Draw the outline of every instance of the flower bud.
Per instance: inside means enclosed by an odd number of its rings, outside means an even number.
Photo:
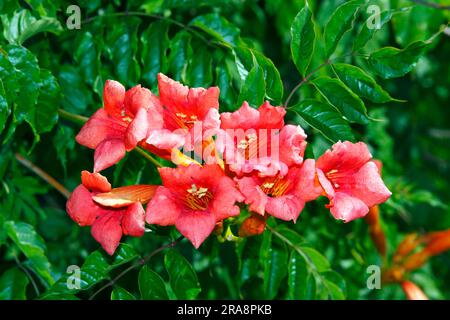
[[[248,237],[261,234],[264,230],[266,225],[266,219],[265,217],[258,214],[252,214],[251,216],[244,220],[239,229],[239,236],[242,237]]]
[[[427,296],[424,293],[417,285],[410,281],[404,281],[402,283],[401,282],[402,288],[406,295],[408,300],[429,300]]]

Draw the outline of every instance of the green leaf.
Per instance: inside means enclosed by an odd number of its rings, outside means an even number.
[[[308,5],[308,1],[305,1],[305,6],[300,11],[295,18],[291,28],[291,51],[293,60],[297,68],[302,76],[305,77],[306,72],[310,63],[314,49],[315,39],[315,35],[314,24],[312,18],[312,13]]]
[[[41,69],[40,78],[41,79],[40,86],[40,91],[35,111],[34,119],[29,115],[32,126],[33,126],[38,134],[51,131],[51,130],[58,121],[58,110],[61,96],[60,93],[60,87],[55,77],[47,70]]]
[[[0,133],[2,132],[5,127],[6,123],[7,120],[11,112],[10,108],[9,108],[5,90],[3,84],[2,80],[0,78]]]
[[[187,69],[186,75],[187,81],[191,87],[206,87],[211,84],[213,79],[212,74],[212,58],[210,54],[206,49],[202,48],[197,51],[192,57]]]
[[[107,43],[110,49],[111,56],[114,69],[119,81],[126,86],[131,87],[135,85],[139,82],[140,74],[140,69],[138,61],[136,59],[135,54],[137,50],[137,27],[140,20],[138,19],[127,18],[127,24],[118,24],[114,26],[108,34]]]
[[[147,266],[143,266],[139,273],[139,281],[138,279],[140,294],[141,292],[141,298],[145,300],[169,300],[166,289],[164,281],[158,274],[153,271]]]
[[[322,102],[308,99],[303,101],[295,106],[291,107],[298,115],[312,127],[320,132],[328,139],[333,142],[336,142],[340,140],[348,140],[353,141],[354,137],[348,122],[344,120],[339,112],[332,106]]]
[[[168,61],[169,69],[172,75],[173,79],[184,82],[186,81],[186,70],[188,63],[189,59],[192,55],[192,49],[190,44],[191,40],[191,34],[184,30],[177,33],[175,37],[170,41],[170,51]]]
[[[265,84],[265,97],[276,102],[281,102],[283,94],[283,84],[281,80],[281,77],[277,69],[271,60],[258,51],[244,47],[236,46],[233,50],[236,66],[241,81],[245,82],[250,71],[255,65],[255,60],[259,67],[262,71]]]
[[[169,24],[165,21],[158,21],[151,24],[140,36],[141,52],[142,73],[141,77],[147,80],[153,85],[157,83],[157,75],[159,72],[166,73],[167,61],[166,52],[169,46],[169,41],[168,34]]]
[[[287,273],[288,256],[288,252],[285,243],[281,241],[277,238],[272,238],[271,233],[267,233],[270,237],[268,241],[268,245],[264,247],[262,255],[265,262],[264,265],[264,289],[266,296],[266,298],[271,299],[275,298],[278,292],[281,282]]]
[[[25,120],[29,123],[37,138],[38,134],[34,125],[35,107],[39,95],[40,77],[40,71],[36,57],[29,51],[26,48],[14,45],[7,45],[4,50],[6,54],[0,53],[0,77],[2,80],[9,103],[15,105],[13,116],[13,126],[9,135],[11,136],[16,125],[21,123]]]
[[[196,27],[200,29],[216,39],[223,44],[228,45],[239,45],[239,36],[240,32],[239,29],[217,13],[212,13],[196,17],[188,25]]]
[[[64,65],[60,67],[60,71],[58,75],[58,80],[60,84],[63,97],[61,103],[64,110],[78,114],[82,114],[92,102],[92,95],[91,91],[84,83],[82,75],[78,69],[72,66],[68,65]]]
[[[296,251],[292,250],[289,261],[288,268],[288,298],[296,300],[301,299],[306,299],[308,286],[308,279],[309,273],[307,264],[303,257]]]
[[[69,288],[67,284],[70,283],[70,278],[75,274],[69,273],[64,273],[48,291],[44,294],[42,298],[45,298],[49,296],[54,296],[70,294],[75,294],[82,290],[86,290],[98,283],[109,278],[109,272],[122,265],[133,260],[138,257],[137,252],[129,245],[121,243],[112,257],[108,256],[101,250],[95,251],[88,256],[79,271],[80,279],[80,289],[73,288]]]
[[[360,97],[370,100],[375,103],[386,103],[392,101],[399,101],[399,100],[392,98],[381,86],[377,84],[375,80],[363,70],[355,66],[350,65],[341,63],[337,63],[332,65],[333,68],[336,74],[343,83],[355,93]]]
[[[11,268],[3,273],[0,279],[0,300],[26,300],[26,288],[29,283],[27,276],[17,268]]]
[[[121,287],[117,286],[115,286],[114,289],[111,294],[111,300],[136,300],[136,298],[129,292]]]
[[[22,252],[30,261],[34,270],[41,276],[45,284],[52,285],[54,281],[51,271],[51,266],[45,254],[46,248],[44,241],[36,232],[32,226],[23,222],[6,221],[4,225],[5,232],[9,238],[13,241]]]
[[[410,8],[403,8],[399,9],[386,10],[380,13],[379,17],[370,16],[364,23],[362,27],[355,39],[353,45],[353,51],[355,52],[359,50],[365,46],[367,42],[371,40],[376,32],[381,29],[383,25],[384,25],[390,21],[394,14],[402,12],[406,12]],[[379,19],[379,24],[375,26],[372,26],[375,18]]]
[[[346,2],[338,7],[332,15],[327,23],[325,27],[324,34],[325,54],[326,58],[330,57],[335,50],[339,42],[345,33],[351,29],[352,29],[354,20],[359,9],[360,4],[360,0],[355,0]]]
[[[99,64],[100,59],[99,54],[96,47],[96,42],[93,36],[90,32],[82,32],[77,39],[76,49],[74,54],[74,58],[78,65],[79,70],[83,75],[85,82],[92,86],[96,78],[100,71]]]
[[[260,255],[261,241],[262,237],[250,237],[243,240],[245,241],[239,242],[236,248],[237,254],[239,260],[238,277],[239,285],[241,286],[247,281],[258,273]]]
[[[426,41],[417,41],[410,44],[405,48],[401,49],[390,47],[386,47],[376,51],[371,54],[368,59],[369,64],[374,71],[380,76],[385,79],[400,77],[411,71],[419,59],[424,53],[428,47],[432,44],[434,37]]]
[[[367,110],[362,100],[354,93],[350,90],[339,80],[323,76],[315,79],[312,82],[322,96],[332,105],[349,121],[363,124],[367,124],[368,122]]]
[[[165,266],[170,278],[170,284],[173,291],[178,299],[195,299],[200,292],[201,288],[196,274],[190,263],[177,251],[172,249],[167,252],[164,259]]]
[[[301,250],[307,255],[310,260],[315,266],[318,272],[322,272],[329,271],[330,269],[330,265],[328,261],[321,253],[314,249],[309,247],[301,247]]]
[[[241,88],[240,93],[238,97],[237,105],[241,105],[245,100],[251,105],[259,107],[263,103],[265,94],[265,86],[264,75],[263,71],[254,57],[253,62],[254,63],[252,68],[249,72]]]
[[[75,133],[72,127],[67,126],[63,125],[59,125],[56,133],[53,139],[53,146],[55,147],[56,151],[57,158],[59,159],[64,170],[66,173],[67,157],[68,153],[74,149],[75,145]]]
[[[22,10],[14,13],[14,15],[10,18],[6,15],[1,15],[1,19],[3,24],[3,34],[6,40],[11,44],[21,44],[32,36],[42,32],[51,32],[55,34],[58,34],[63,31],[62,26],[56,18],[44,17],[37,19],[27,10]]]

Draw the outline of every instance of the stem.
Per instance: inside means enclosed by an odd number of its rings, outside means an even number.
[[[112,286],[121,278],[126,274],[136,268],[143,265],[147,262],[154,256],[160,252],[165,250],[166,249],[175,247],[175,246],[185,237],[181,236],[180,237],[170,243],[158,248],[142,259],[139,259],[119,274],[112,280],[106,284],[98,290],[91,296],[90,296],[89,300],[93,300],[99,293]]]
[[[143,12],[135,11],[128,11],[126,12],[121,12],[102,15],[93,16],[88,18],[81,22],[82,24],[86,24],[91,22],[99,18],[123,17],[134,16],[146,17],[161,20],[166,21],[182,28],[190,32],[196,36],[208,45],[212,44],[203,36],[192,28],[180,22],[173,19],[153,14]]]
[[[32,284],[36,294],[36,296],[40,296],[40,292],[36,283],[32,276],[27,269],[23,265],[14,253],[14,258],[17,265],[27,276]]]
[[[286,108],[287,107],[295,92],[305,83],[316,73],[323,67],[329,65],[331,62],[331,60],[326,60],[325,62],[320,65],[309,74],[297,85],[292,89],[285,102],[283,106]]]
[[[64,186],[51,176],[18,153],[17,154],[16,152],[15,157],[22,165],[26,167],[32,171],[41,178],[56,189],[58,191],[65,197],[68,199],[70,197],[71,193]]]
[[[134,150],[138,153],[142,155],[144,157],[149,161],[153,163],[156,167],[161,168],[163,165],[157,160],[149,154],[143,149],[141,147],[137,146]]]
[[[82,124],[88,121],[88,118],[83,116],[71,113],[66,111],[62,109],[58,109],[58,113],[61,118],[80,124]]]

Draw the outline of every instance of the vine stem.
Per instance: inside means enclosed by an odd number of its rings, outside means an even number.
[[[40,292],[36,283],[29,271],[23,265],[15,254],[14,253],[14,258],[17,265],[27,276],[31,282],[34,289],[37,297],[40,296]]]
[[[436,3],[429,2],[424,0],[409,0],[412,2],[420,5],[429,7],[442,10],[450,10],[450,5],[444,5]]]
[[[325,66],[329,65],[331,62],[331,60],[327,60],[324,62],[315,69],[305,77],[302,80],[302,81],[293,88],[287,98],[283,106],[284,106],[286,109],[288,105],[293,96],[298,89],[305,83],[315,74],[321,69]]]
[[[91,22],[99,18],[123,17],[134,16],[144,17],[156,19],[166,21],[184,29],[190,32],[196,36],[208,45],[211,45],[210,41],[192,28],[180,22],[170,18],[157,15],[143,12],[135,11],[127,11],[125,12],[120,12],[90,17],[82,21],[81,24],[86,24]]]
[[[180,237],[170,243],[158,248],[143,258],[136,261],[131,265],[120,273],[113,279],[106,284],[95,292],[95,293],[90,296],[89,300],[93,300],[97,295],[109,287],[110,287],[117,283],[117,281],[129,272],[140,266],[144,265],[147,262],[154,256],[160,252],[161,252],[167,249],[175,247],[175,246],[185,237],[181,236]]]
[[[15,158],[24,166],[35,173],[37,175],[45,181],[52,186],[65,197],[68,199],[72,193],[69,191],[60,183],[54,178],[37,166],[28,160],[18,153],[15,153]]]
[[[79,124],[83,124],[88,121],[89,118],[79,115],[71,113],[62,109],[58,109],[58,113],[60,117],[71,122]],[[141,148],[138,145],[134,150],[156,166],[157,167],[162,167],[162,164],[157,160]]]

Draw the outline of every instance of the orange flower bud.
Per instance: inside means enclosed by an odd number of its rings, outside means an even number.
[[[403,264],[403,266],[407,271],[411,271],[416,269],[423,265],[430,257],[430,255],[424,250],[409,256],[405,261]]]
[[[144,204],[148,202],[152,197],[158,186],[156,185],[135,185],[131,186],[127,186],[112,189],[110,192],[100,193],[92,197],[94,201],[103,206],[112,207],[117,208],[127,206],[133,203],[138,202]]]
[[[423,241],[427,244],[424,250],[430,254],[431,255],[436,255],[448,250],[450,250],[450,229],[444,231],[434,232],[428,234],[423,237]]]
[[[410,281],[404,281],[402,283],[401,282],[402,288],[406,295],[408,300],[429,300],[427,296],[424,293],[417,285]]]
[[[266,224],[266,219],[265,217],[258,214],[252,214],[251,216],[244,220],[239,229],[239,236],[242,237],[248,237],[260,234],[264,231]]]
[[[220,222],[217,222],[213,231],[213,233],[217,236],[221,236],[223,232],[223,221],[218,221]]]
[[[404,240],[400,243],[395,254],[394,253],[393,261],[396,263],[402,260],[406,256],[414,250],[421,242],[421,240],[416,233],[415,233],[405,236]]]

